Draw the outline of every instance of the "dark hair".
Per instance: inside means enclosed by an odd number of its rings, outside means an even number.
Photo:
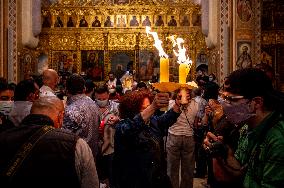
[[[217,84],[214,82],[207,82],[204,86],[204,94],[203,98],[206,100],[213,99],[217,100],[218,98],[219,92],[219,88],[218,84]]]
[[[194,91],[192,92],[196,95],[194,96],[201,96],[202,92],[202,89],[200,88],[196,88],[192,90]]]
[[[108,87],[106,85],[102,85],[98,87],[95,91],[95,93],[99,94],[108,93],[109,93]]]
[[[146,88],[147,90],[147,86],[146,83],[145,83],[141,81],[141,82],[138,83],[136,87],[138,88],[136,89],[142,88]]]
[[[16,85],[14,96],[14,100],[17,101],[26,101],[28,97],[30,94],[35,92],[36,90],[35,85],[35,81],[31,79],[26,79],[28,80],[24,80],[20,82]]]
[[[88,79],[85,81],[86,91],[88,93],[92,92],[95,87],[95,86],[94,82],[90,79]]]
[[[73,74],[67,79],[66,84],[66,88],[68,92],[69,93],[73,95],[80,94],[84,93],[85,85],[85,81],[82,76],[81,76],[77,74]]]
[[[216,78],[215,74],[212,73],[208,76],[212,76],[213,80],[217,79]]]
[[[208,65],[204,64],[199,65],[196,69],[196,73],[198,71],[207,72],[208,70]]]
[[[269,78],[262,70],[254,68],[244,68],[246,69],[241,69],[233,72],[229,75],[228,80],[229,87],[227,88],[227,92],[228,91],[235,94],[241,95],[248,99],[251,99],[255,97],[263,97],[264,101],[264,106],[270,109],[270,108],[274,108],[276,107],[272,105],[278,105],[277,102],[277,98],[275,102],[272,96],[274,92],[271,80]]]
[[[7,90],[8,90],[8,84],[6,79],[1,77],[0,80],[0,92]]]
[[[143,101],[145,98],[149,98],[150,102],[152,99],[152,97],[150,93],[145,91],[132,91],[134,92],[129,92],[125,94],[122,98],[120,102],[119,109],[119,113],[121,118],[128,118],[132,119],[133,117],[139,113],[143,103]]]
[[[108,74],[108,75],[113,74],[114,76],[114,72],[112,71],[111,70]]]
[[[10,90],[15,91],[16,85],[18,84],[16,84],[12,82],[13,83],[9,83],[8,86],[8,90]]]

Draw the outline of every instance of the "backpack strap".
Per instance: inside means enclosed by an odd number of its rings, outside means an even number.
[[[30,154],[31,151],[41,138],[49,132],[55,129],[51,126],[43,126],[33,134],[20,148],[17,152],[12,160],[6,169],[2,174],[5,176],[3,177],[7,177],[9,181],[11,181],[13,177],[29,154]]]

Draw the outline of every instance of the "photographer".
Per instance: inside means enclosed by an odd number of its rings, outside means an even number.
[[[221,136],[217,136],[209,131],[204,141],[204,148],[209,151],[217,150],[220,152],[214,152],[213,167],[214,176],[218,180],[228,184],[241,181],[244,187],[283,187],[284,183],[284,140],[283,136],[284,124],[283,118],[280,112],[281,108],[277,108],[281,102],[281,98],[284,94],[279,94],[273,90],[272,84],[268,77],[260,70],[248,68],[235,71],[228,77],[229,88],[224,96],[225,101],[222,105],[227,119],[230,123],[238,125],[237,127],[241,126],[241,134],[239,139],[239,143],[235,152],[231,148]]]

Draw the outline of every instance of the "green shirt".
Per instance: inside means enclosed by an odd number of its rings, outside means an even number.
[[[236,159],[243,165],[248,165],[247,171],[244,178],[244,187],[247,188],[277,188],[284,187],[284,121],[281,115],[275,112],[273,112],[261,122],[261,124],[249,132],[246,125],[241,131],[238,148],[235,153]],[[266,134],[262,133],[266,126],[274,122],[274,126],[270,128]],[[265,138],[259,138],[263,135],[265,135]],[[278,121],[274,121],[275,117]]]

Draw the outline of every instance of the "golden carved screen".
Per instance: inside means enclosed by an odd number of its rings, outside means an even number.
[[[166,0],[162,1],[156,0],[127,0],[123,1],[107,0],[62,0],[53,4],[49,3],[51,1],[44,1],[42,11],[43,23],[43,31],[39,39],[46,42],[39,44],[44,46],[48,53],[51,60],[51,67],[58,70],[58,62],[55,62],[54,53],[60,51],[72,53],[73,61],[73,71],[80,72],[82,67],[81,51],[93,51],[104,50],[104,74],[111,70],[111,62],[113,51],[130,51],[131,57],[134,61],[134,65],[135,69],[139,70],[139,52],[146,50],[154,50],[153,41],[145,35],[145,25],[151,25],[154,31],[158,32],[166,52],[172,54],[171,42],[166,39],[169,35],[175,34],[185,39],[185,45],[191,58],[195,60],[198,53],[206,48],[204,37],[201,32],[200,11],[200,6],[194,4],[189,0]]]

